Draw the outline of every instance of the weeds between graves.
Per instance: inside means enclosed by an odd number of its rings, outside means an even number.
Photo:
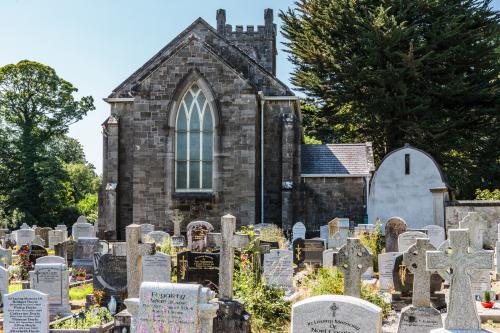
[[[93,285],[91,284],[85,284],[80,286],[71,288],[69,290],[69,299],[73,301],[80,300],[84,300],[86,299],[86,295],[89,295],[93,293]]]
[[[102,325],[110,322],[113,318],[112,316],[106,308],[97,306],[94,306],[89,309],[90,310],[85,312],[81,312],[70,319],[55,323],[50,327],[53,329],[88,329],[96,325]]]
[[[260,274],[260,268],[258,262],[259,255],[254,236],[254,231],[250,228],[246,228],[242,231],[248,234],[252,240],[247,248],[243,249],[235,259],[234,290],[235,298],[241,300],[245,303],[245,308],[252,316],[252,332],[259,333],[276,333],[287,332],[291,317],[291,303],[284,298],[285,294],[283,290],[278,288],[268,287]],[[280,235],[275,230],[267,234],[266,240],[280,242]]]
[[[369,248],[372,253],[372,257],[373,271],[378,273],[378,255],[381,254],[384,248],[384,240],[381,231],[381,220],[377,219],[375,226],[374,232],[370,233],[366,232],[360,233],[358,236],[361,242],[365,247]]]

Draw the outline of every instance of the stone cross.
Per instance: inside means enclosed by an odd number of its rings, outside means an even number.
[[[344,275],[344,295],[356,297],[360,298],[361,286],[361,279],[362,275],[368,268],[372,266],[372,256],[366,247],[361,242],[359,238],[347,238],[347,244],[341,247],[338,254],[338,262],[337,267]]]
[[[180,210],[178,209],[174,209],[170,211],[171,219],[171,220],[174,225],[174,236],[180,236],[181,234],[181,224],[184,218],[183,217],[180,213]]]
[[[475,251],[470,249],[467,229],[451,229],[449,232],[449,247],[444,251],[430,251],[426,253],[427,270],[432,271],[438,270],[441,275],[450,282],[449,294],[448,313],[445,322],[445,329],[452,330],[480,330],[481,325],[472,291],[469,273],[475,270],[491,270],[493,267],[493,251]]]
[[[222,300],[232,300],[233,294],[233,280],[234,258],[234,252],[235,248],[243,248],[249,245],[250,239],[248,235],[236,234],[236,218],[229,214],[221,217],[221,233],[211,233],[210,235],[218,246],[220,246],[220,258],[219,281],[219,298]]]
[[[413,290],[412,305],[415,307],[430,307],[430,284],[431,272],[426,270],[426,251],[435,251],[436,249],[430,242],[430,240],[426,238],[417,238],[417,242],[408,249],[408,251],[403,254],[403,263],[406,267],[413,275]]]
[[[126,227],[126,237],[127,259],[127,281],[128,297],[138,297],[141,283],[143,281],[142,270],[142,256],[155,254],[155,243],[149,243],[141,244],[141,227],[137,224],[131,224]]]

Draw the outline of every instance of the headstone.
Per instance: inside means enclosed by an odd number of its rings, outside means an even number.
[[[333,295],[322,295],[309,298],[296,303],[292,307],[292,324],[291,333],[311,333],[315,332],[320,333],[382,333],[382,310],[380,307],[361,299],[349,296]]]
[[[298,238],[305,239],[306,237],[306,229],[305,225],[301,222],[298,222],[294,224],[292,228],[292,242],[296,239],[300,239]]]
[[[293,254],[294,262],[298,267],[302,267],[307,264],[317,267],[322,266],[323,252],[325,249],[324,241],[319,239],[313,240],[315,239],[296,239],[293,243]]]
[[[116,256],[124,256],[124,258],[127,254],[127,246],[126,242],[115,242],[111,244],[112,254]]]
[[[188,251],[177,253],[177,282],[182,283],[198,283],[206,287],[209,287],[214,290],[218,290],[219,282],[219,271],[220,253],[197,253]]]
[[[133,224],[126,226],[126,245],[127,253],[126,251],[127,273],[127,289],[129,297],[137,297],[139,294],[140,285],[142,281],[142,266],[141,261],[143,256],[147,255],[151,255],[156,252],[155,243],[141,243],[141,225]]]
[[[337,255],[338,251],[333,249],[328,249],[324,251],[323,252],[323,267],[327,268],[328,267],[332,267],[336,266],[336,253]]]
[[[407,226],[406,222],[402,219],[398,217],[391,217],[387,222],[385,226],[385,233],[386,253],[391,252],[402,252],[398,250],[398,238],[400,234],[406,232]]]
[[[57,256],[48,256],[50,255],[42,257],[41,257],[37,259],[35,264],[51,264],[53,263],[66,265],[66,261],[64,258]]]
[[[41,228],[37,228],[36,232],[44,241],[43,247],[49,247],[49,242],[48,233],[53,229],[49,227],[43,227]]]
[[[387,253],[383,253],[378,255],[379,281],[379,287],[381,291],[390,291],[394,289],[393,274],[394,267],[396,258],[401,254],[398,252],[389,252]]]
[[[320,238],[324,240],[326,241],[324,242],[328,242],[329,238],[329,226],[327,225],[322,225],[324,226],[320,226]]]
[[[4,262],[7,268],[8,267],[12,264],[12,250],[1,247],[0,248],[0,260]]]
[[[100,253],[100,248],[99,239],[94,237],[79,237],[75,244],[74,248],[73,263],[73,268],[81,268],[85,269],[86,273],[91,275],[94,274],[94,266],[93,261],[94,257],[94,253]]]
[[[328,238],[332,238],[334,234],[338,232],[339,231],[338,218],[336,218],[332,220],[328,223]]]
[[[9,274],[7,269],[3,267],[0,267],[0,296],[2,299],[3,301],[3,296],[4,296],[8,293],[9,281]]]
[[[416,239],[419,238],[428,238],[426,234],[422,232],[416,231],[408,231],[403,233],[398,236],[398,246],[399,252],[406,252],[410,247],[416,243]]]
[[[96,235],[94,226],[86,221],[86,217],[80,216],[75,224],[73,224],[72,229],[72,234],[73,240],[77,241],[81,238],[95,238]]]
[[[72,265],[73,261],[74,251],[76,241],[72,240],[66,240],[66,241],[55,245],[54,247],[55,255],[58,256],[65,258],[65,259],[68,264],[68,265]]]
[[[429,225],[422,228],[426,230],[427,230],[427,234],[431,244],[436,248],[438,248],[441,244],[441,243],[445,241],[445,231],[443,227],[435,225]]]
[[[409,248],[403,255],[403,263],[414,276],[413,285],[413,290],[412,305],[404,308],[401,312],[400,320],[398,329],[398,333],[428,333],[431,329],[442,328],[442,320],[440,312],[430,305],[430,284],[431,272],[426,270],[426,251],[435,251],[435,247],[430,242],[428,238],[419,238],[416,243]]]
[[[19,246],[24,245],[31,245],[31,244],[35,237],[35,231],[31,229],[20,229],[16,231],[16,242]]]
[[[215,294],[208,289],[196,284],[180,284],[149,282],[144,282],[140,288],[140,299],[127,299],[125,303],[129,312],[133,316],[132,325],[132,332],[151,333],[178,333],[182,332],[191,333],[208,333],[213,331],[213,320],[217,312],[218,305],[211,302]]]
[[[145,235],[145,242],[154,242],[157,246],[161,246],[166,240],[170,239],[170,235],[168,233],[161,231],[153,231]]]
[[[54,250],[54,246],[59,243],[61,243],[65,241],[64,236],[64,232],[61,230],[53,230],[48,233],[49,248]]]
[[[269,253],[265,254],[264,253],[263,273],[265,281],[268,286],[282,287],[288,289],[293,289],[293,252],[289,250],[284,250],[272,249]]]
[[[35,270],[30,272],[31,289],[36,290],[48,295],[49,311],[51,318],[56,316],[63,317],[71,314],[71,308],[69,302],[69,276],[66,264],[56,263],[37,263],[35,266]]]
[[[450,283],[448,309],[447,315],[444,326],[445,330],[481,330],[481,322],[478,315],[475,300],[472,292],[469,274],[479,270],[491,270],[493,267],[493,251],[474,251],[470,249],[469,243],[468,234],[466,229],[451,229],[449,232],[449,248],[445,251],[427,251],[426,256],[427,270],[437,270]],[[438,333],[439,330],[432,330]]]
[[[339,249],[344,245],[346,244],[347,240],[347,234],[340,231],[334,234],[333,237],[328,240],[328,248],[331,249]]]
[[[207,244],[207,237],[208,233],[213,232],[214,228],[209,222],[201,221],[194,221],[189,223],[187,227],[187,231],[188,249],[191,251],[195,251],[202,252],[206,250]]]
[[[166,254],[157,252],[156,254],[143,256],[142,261],[143,281],[152,282],[171,282],[171,256]]]
[[[119,301],[123,301],[123,296],[126,292],[127,288],[127,262],[125,256],[116,256],[112,254],[107,254],[101,255],[98,253],[99,257],[97,261],[96,270],[94,274],[93,283],[94,290],[105,290],[105,296],[104,303],[107,303],[112,295]]]
[[[347,238],[347,244],[340,249],[338,255],[338,268],[344,275],[344,295],[356,297],[360,298],[361,286],[361,278],[364,272],[370,267],[372,267],[372,256],[366,247],[361,242],[359,238]]]
[[[30,226],[25,223],[23,223],[20,227],[21,230],[26,230],[31,229]]]
[[[35,236],[35,238],[31,243],[32,245],[36,245],[44,247],[45,245],[45,240],[43,239],[39,236]]]
[[[63,224],[58,224],[55,229],[55,230],[59,230],[63,232],[63,239],[66,240],[67,240],[68,236],[68,233],[67,226]]]
[[[3,299],[4,307],[4,316],[3,329],[4,333],[49,333],[49,328],[48,297],[47,295],[35,290],[26,289],[5,295]]]
[[[36,263],[36,261],[40,258],[48,255],[48,253],[46,249],[43,246],[33,245],[30,248],[29,261],[31,262],[32,266],[33,267]]]
[[[155,226],[153,224],[149,224],[145,223],[146,224],[140,224],[141,240],[141,242],[146,243],[145,236],[155,230]]]

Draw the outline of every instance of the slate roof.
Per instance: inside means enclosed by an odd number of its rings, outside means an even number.
[[[301,158],[302,176],[313,175],[338,176],[361,175],[368,175],[375,170],[372,147],[371,142],[357,144],[306,144],[302,145]]]

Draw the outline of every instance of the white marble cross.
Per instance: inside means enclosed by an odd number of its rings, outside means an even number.
[[[360,298],[361,286],[361,279],[362,275],[368,268],[372,266],[372,256],[366,247],[361,242],[359,238],[347,238],[347,244],[341,247],[338,253],[338,262],[337,267],[344,275],[344,295],[356,297]]]
[[[210,235],[217,245],[220,246],[220,257],[219,280],[219,298],[222,300],[231,300],[233,296],[233,281],[234,259],[234,252],[235,248],[243,248],[249,245],[250,239],[248,235],[238,234],[235,233],[236,229],[236,218],[229,214],[221,217],[221,233],[210,233]]]
[[[430,307],[430,284],[431,272],[426,270],[426,251],[435,251],[436,249],[430,242],[430,240],[426,238],[416,238],[416,244],[412,245],[403,255],[403,263],[406,267],[413,275],[413,288],[412,305],[415,307]]]
[[[427,270],[432,271],[438,270],[439,274],[450,282],[449,294],[448,313],[445,322],[445,329],[452,330],[480,330],[481,325],[472,291],[469,273],[475,270],[489,270],[493,269],[493,251],[473,251],[469,246],[468,229],[451,229],[449,232],[449,247],[444,251],[428,251],[426,254]]]

